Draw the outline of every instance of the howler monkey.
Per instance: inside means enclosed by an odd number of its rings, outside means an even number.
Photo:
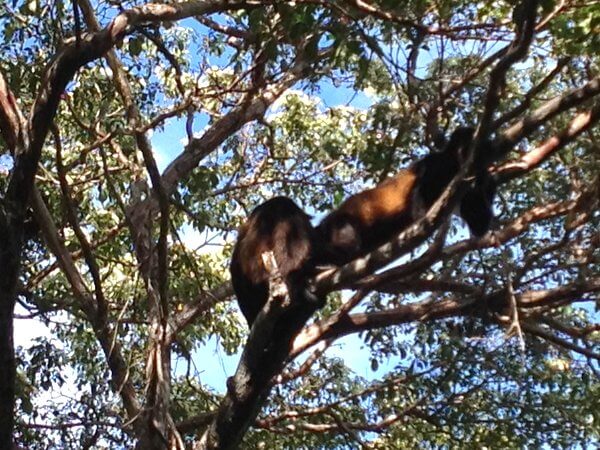
[[[375,187],[352,196],[343,202],[338,209],[329,214],[318,226],[317,230],[323,240],[318,258],[319,263],[330,263],[341,265],[368,253],[388,241],[416,219],[424,214],[440,195],[459,171],[468,154],[474,131],[472,128],[462,127],[454,131],[449,141],[441,152],[430,154],[394,176],[384,181]],[[461,201],[460,214],[467,223],[472,233],[479,236],[488,230],[493,216],[492,203],[495,192],[495,183],[483,163],[484,157],[479,157],[476,151],[474,165],[476,174]]]
[[[284,278],[292,302],[318,301],[308,286],[308,279],[311,273],[315,236],[310,217],[289,198],[278,196],[265,202],[254,209],[247,220],[240,228],[231,261],[230,268],[232,283],[241,310],[247,321],[250,328],[269,298],[269,274],[263,265],[262,254],[272,250],[280,274]]]

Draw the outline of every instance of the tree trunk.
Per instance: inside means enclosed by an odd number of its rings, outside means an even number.
[[[15,289],[20,262],[20,239],[16,239],[7,224],[6,216],[0,217],[0,354],[0,449],[12,449],[13,441],[12,437],[14,424],[15,380],[16,369],[15,364],[13,333],[13,317],[16,293]]]

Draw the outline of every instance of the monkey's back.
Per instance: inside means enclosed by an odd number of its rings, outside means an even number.
[[[411,170],[402,170],[396,175],[385,180],[375,187],[364,191],[349,198],[341,204],[339,210],[346,214],[356,218],[366,228],[370,228],[380,222],[392,221],[400,219],[410,209],[411,203],[411,193],[417,180],[416,174]]]
[[[416,172],[410,168],[401,171],[394,176],[387,179],[375,187],[356,194],[352,196],[342,203],[338,209],[328,215],[319,225],[318,230],[325,242],[319,260],[336,264],[344,264],[357,257],[366,254],[387,241],[391,236],[411,223],[412,217],[411,211],[413,199],[412,192],[418,179]]]
[[[280,273],[289,284],[301,279],[313,252],[314,231],[309,216],[290,199],[286,197],[274,197],[253,210],[248,219],[239,229],[238,238],[232,256],[230,267],[233,287],[243,314],[250,326],[268,299],[269,289],[268,284],[269,274],[265,268],[262,258],[263,252],[272,251]]]

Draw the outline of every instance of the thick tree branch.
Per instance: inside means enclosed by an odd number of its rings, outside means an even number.
[[[0,71],[0,132],[13,155],[21,153],[28,143],[26,128],[26,121],[18,105],[15,97],[8,85],[2,73]]]
[[[206,428],[214,419],[216,415],[216,412],[209,412],[203,413],[187,419],[177,424],[178,431],[182,434],[187,434],[193,432],[197,430]]]
[[[504,56],[500,59],[491,72],[486,98],[484,103],[484,107],[474,139],[474,148],[479,148],[479,145],[487,139],[493,130],[492,126],[493,116],[499,105],[501,93],[506,81],[506,74],[514,64],[525,57],[533,39],[535,30],[535,25],[538,0],[524,0],[516,6],[513,14],[516,21],[516,26],[515,39]],[[497,155],[489,155],[494,157]]]
[[[517,296],[518,304],[520,308],[539,308],[543,307],[548,308],[559,306],[567,300],[576,299],[584,301],[589,300],[582,297],[586,294],[592,293],[600,291],[600,278],[596,278],[586,279],[582,281],[568,284],[552,289],[529,291],[523,293]]]
[[[503,224],[502,228],[486,235],[479,239],[471,239],[459,242],[445,248],[441,253],[440,257],[443,259],[472,250],[495,246],[499,246],[518,236],[528,229],[531,224],[563,215],[565,215],[576,206],[576,200],[551,203],[544,206],[537,206],[524,213],[519,217],[506,224]]]
[[[490,312],[501,313],[507,311],[509,307],[509,301],[504,289],[483,297],[473,296],[465,296],[448,298],[440,301],[428,300],[377,312],[346,315],[335,320],[326,320],[307,327],[295,338],[290,355],[295,357],[321,340],[334,340],[346,335],[415,321],[426,322],[454,316],[467,315],[487,316]],[[554,289],[534,291],[529,291],[515,295],[519,308],[553,308],[577,298],[587,293],[600,291],[600,279],[579,283],[575,283]]]
[[[512,125],[501,133],[501,137],[498,150],[500,154],[504,154],[511,149],[521,140],[537,130],[540,126],[556,116],[570,109],[578,106],[590,100],[594,97],[600,94],[600,77],[596,77],[583,86],[561,96],[558,96],[546,102],[536,109],[530,114]]]
[[[596,101],[596,103],[590,110],[579,113],[573,118],[565,129],[558,134],[549,138],[541,144],[517,160],[507,162],[494,169],[502,183],[510,179],[518,177],[538,166],[550,156],[575,140],[580,134],[589,129],[600,120],[600,101]]]
[[[383,311],[371,313],[361,313],[346,315],[339,318],[334,322],[327,320],[309,326],[296,336],[290,355],[293,357],[298,355],[321,340],[336,339],[346,335],[384,327],[417,321],[424,322],[463,314],[470,309],[472,304],[478,300],[474,296],[463,299],[453,298],[435,302],[429,301],[406,305]]]
[[[246,3],[217,0],[196,0],[173,5],[149,4],[122,12],[104,30],[83,35],[78,45],[73,41],[66,44],[49,65],[45,72],[40,91],[37,96],[32,109],[28,130],[30,142],[26,150],[17,156],[7,191],[7,199],[20,207],[18,212],[23,213],[33,184],[33,180],[44,142],[58,106],[61,95],[75,74],[83,65],[100,57],[122,40],[125,35],[135,26],[142,23],[182,19],[190,16],[240,8]],[[11,101],[5,96],[5,104],[10,106]]]
[[[268,302],[254,322],[234,376],[227,380],[227,392],[214,419],[194,447],[195,450],[214,449],[237,449],[247,429],[254,420],[269,393],[274,376],[280,372],[288,355],[290,346],[294,337],[318,307],[317,303],[301,302],[291,302],[285,283],[281,282],[283,294],[279,293],[278,285],[275,280],[270,280],[270,292]]]
[[[48,248],[56,259],[58,265],[64,274],[73,291],[74,295],[80,299],[89,299],[90,291],[76,265],[74,259],[65,246],[62,240],[51,215],[37,187],[34,187],[30,203],[32,208],[34,218],[40,229],[43,238]]]

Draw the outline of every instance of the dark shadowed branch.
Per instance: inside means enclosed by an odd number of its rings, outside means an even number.
[[[537,13],[538,0],[524,0],[516,5],[513,14],[516,25],[515,39],[507,51],[495,65],[490,74],[486,98],[484,103],[484,107],[474,139],[474,146],[477,148],[490,134],[492,130],[493,118],[494,113],[498,108],[501,95],[506,82],[506,74],[511,67],[526,56],[534,36]]]

